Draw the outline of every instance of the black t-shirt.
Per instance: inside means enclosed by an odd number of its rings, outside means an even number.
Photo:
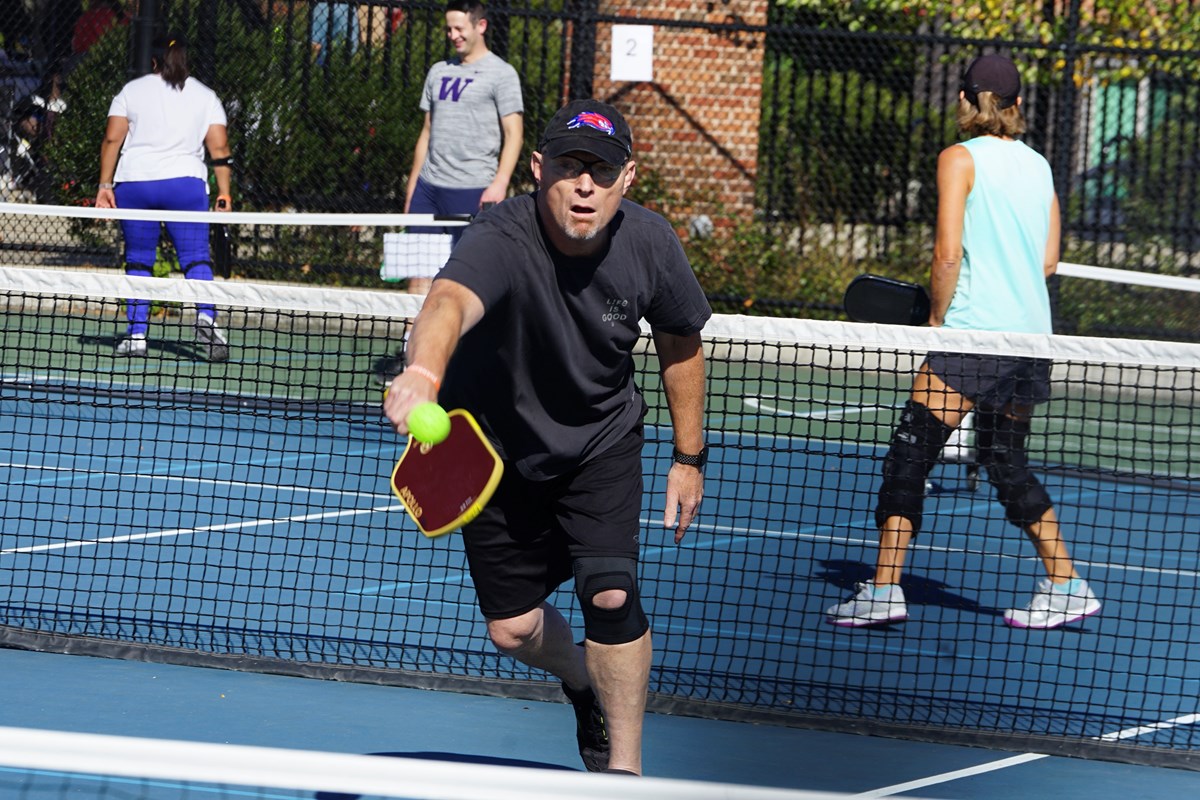
[[[640,320],[644,318],[655,330],[685,336],[700,331],[712,313],[673,230],[664,218],[625,199],[611,224],[608,248],[592,259],[566,258],[553,249],[542,230],[533,194],[512,198],[485,213],[469,226],[439,275],[468,287],[480,297],[486,310],[483,319],[462,338],[448,368],[440,398],[448,408],[463,407],[473,412],[503,457],[528,478],[538,480],[561,475],[607,449],[640,423],[647,408],[634,382],[633,351],[641,333]]]

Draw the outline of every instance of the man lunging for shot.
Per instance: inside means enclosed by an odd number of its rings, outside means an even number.
[[[489,506],[462,530],[468,563],[491,640],[504,653],[557,676],[575,709],[580,752],[587,769],[640,774],[642,726],[651,660],[651,637],[638,592],[644,401],[635,384],[633,354],[644,318],[652,329],[671,418],[675,455],[667,480],[664,525],[681,541],[701,502],[705,459],[703,424],[705,368],[700,331],[712,313],[673,230],[663,218],[623,198],[635,178],[632,137],[626,121],[612,105],[576,100],[559,111],[548,124],[530,161],[537,191],[502,202],[470,226],[435,281],[418,317],[407,350],[408,368],[392,381],[384,411],[402,434],[412,407],[434,400],[473,412],[506,463],[505,474]],[[578,645],[567,622],[546,599],[572,576],[587,639]]]

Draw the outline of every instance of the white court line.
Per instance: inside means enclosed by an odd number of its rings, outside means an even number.
[[[1007,768],[1049,757],[1045,754],[1027,753],[1011,757],[968,768],[851,795],[854,798],[881,798],[928,787]],[[1100,741],[1118,741],[1176,727],[1200,723],[1200,713],[1181,716],[1160,723],[1130,728],[1090,738]]]
[[[895,785],[850,795],[851,798],[874,798],[889,797],[899,793],[915,790],[1015,766],[1048,757],[1043,754],[1032,754],[1028,753],[976,766]]]
[[[1103,741],[1118,741],[1139,736],[1143,734],[1178,727],[1200,723],[1200,714],[1189,714],[1151,725],[1139,726],[1105,734],[1093,738]]]
[[[838,528],[848,530],[868,530],[875,524],[871,517],[839,523],[813,524],[789,531],[760,527],[734,526],[695,522],[688,529],[689,536],[697,532],[727,535],[707,539],[685,538],[683,546],[693,549],[713,549],[722,545],[742,540],[747,535],[854,546],[878,547],[878,539],[816,532]],[[1076,557],[1073,561],[1079,565],[1114,572],[1156,575],[1167,575],[1196,579],[1200,578],[1200,570],[1193,569],[1137,566],[1119,562],[1092,561]],[[951,545],[932,545],[914,541],[909,548],[916,551],[963,554],[1004,560],[1037,561],[1035,555],[1011,554]],[[680,546],[672,545],[645,545],[643,551],[643,562],[649,556],[674,551]],[[662,528],[662,517],[642,518],[638,521],[644,526],[661,529],[665,532],[673,529]]]
[[[464,584],[469,578],[469,574],[464,564],[462,569],[438,577],[418,582],[413,581],[365,586],[355,589],[345,589],[339,594],[348,595],[377,595],[400,596],[394,593],[423,587],[435,584],[445,585]],[[412,599],[410,596],[403,599]]]
[[[304,522],[389,511],[403,508],[398,503],[366,509],[346,509],[330,512],[301,515],[277,519],[247,520],[216,525],[156,531],[86,540],[76,540],[43,545],[4,549],[0,551],[0,555],[42,552],[78,548],[103,544],[132,542],[189,535],[197,533],[250,529],[294,522]]]
[[[79,474],[90,477],[99,476],[198,484],[205,485],[265,489],[275,491],[308,494],[335,495],[368,498],[386,498],[387,495],[374,492],[361,492],[337,490],[290,485],[211,479],[150,473],[130,473],[101,470],[90,470],[74,468],[16,463],[0,463],[0,468],[24,469]]]
[[[885,411],[894,410],[897,406],[885,405],[855,405],[838,406],[828,410],[803,412],[787,411],[764,402],[762,397],[743,397],[743,404],[757,411],[777,416],[810,419],[840,419],[851,416],[856,416],[876,411]],[[790,398],[798,402],[813,402],[814,398],[803,398],[798,400]],[[770,400],[778,400],[778,396],[763,396]]]

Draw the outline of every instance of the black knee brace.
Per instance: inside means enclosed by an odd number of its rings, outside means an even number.
[[[126,262],[125,267],[125,271],[127,275],[136,276],[143,276],[147,277],[152,275],[152,267],[147,265],[134,262]]]
[[[1044,488],[1028,468],[1024,442],[1031,429],[1029,420],[1015,420],[994,410],[978,414],[976,429],[980,464],[986,469],[989,482],[996,488],[999,499],[1005,509],[1006,517],[1012,524],[1023,529],[1035,522],[1053,505]]]
[[[587,639],[602,644],[623,644],[637,640],[648,630],[649,624],[641,606],[636,577],[636,560],[632,558],[604,556],[591,556],[574,559],[575,586],[585,624]],[[608,590],[619,590],[625,593],[625,602],[617,609],[601,609],[593,603],[595,595]]]
[[[877,525],[881,527],[888,517],[900,516],[911,521],[914,534],[920,531],[926,479],[953,430],[935,416],[922,404],[909,400],[902,411],[900,424],[895,430],[889,450],[884,462],[882,483],[875,515]]]

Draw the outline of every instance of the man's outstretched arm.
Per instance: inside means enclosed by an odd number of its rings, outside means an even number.
[[[473,291],[454,281],[443,279],[435,281],[416,319],[406,347],[406,369],[391,382],[384,403],[384,412],[400,434],[408,434],[407,417],[413,407],[424,402],[435,402],[450,359],[461,337],[483,317],[484,304]]]

